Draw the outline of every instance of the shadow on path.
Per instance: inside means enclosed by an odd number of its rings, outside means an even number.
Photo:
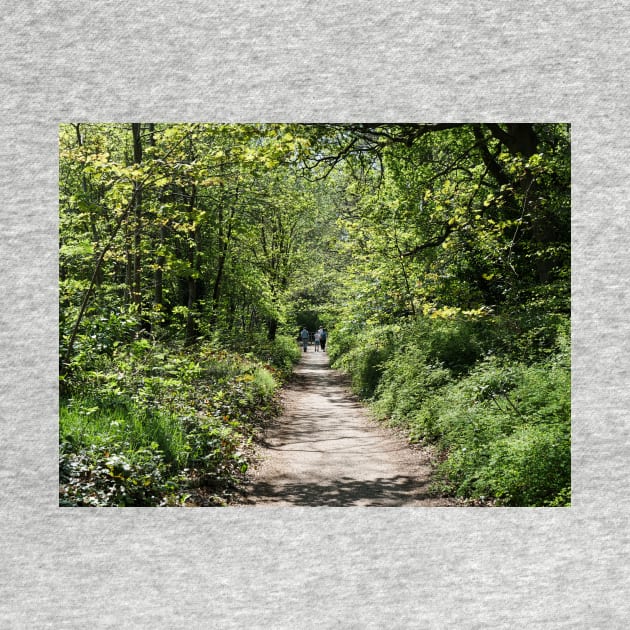
[[[244,504],[262,506],[368,506],[451,505],[450,501],[438,499],[429,492],[432,468],[428,453],[410,449],[406,442],[371,421],[365,409],[348,390],[348,380],[342,375],[329,367],[327,354],[309,351],[303,354],[290,382],[284,389],[285,413],[267,430],[259,467],[252,471]]]
[[[263,481],[253,484],[252,489],[253,496],[264,497],[265,501],[273,505],[274,501],[296,506],[324,506],[339,507],[362,506],[403,506],[414,500],[431,499],[431,493],[419,486],[417,478],[403,475],[387,478],[378,478],[371,480],[365,480],[342,477],[338,479],[307,482],[268,483]]]

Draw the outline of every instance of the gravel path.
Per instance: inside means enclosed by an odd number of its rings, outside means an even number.
[[[259,466],[253,471],[247,493],[246,505],[267,506],[428,506],[454,505],[450,500],[431,497],[428,491],[431,471],[428,454],[422,450],[410,448],[404,440],[372,422],[365,409],[349,392],[341,375],[329,368],[327,353],[315,353],[311,346],[296,368],[293,381],[284,389],[285,412],[268,430]]]

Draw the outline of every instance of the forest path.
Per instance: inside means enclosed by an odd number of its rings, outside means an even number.
[[[410,448],[406,441],[377,425],[368,415],[365,409],[349,392],[341,374],[329,367],[328,354],[308,348],[295,370],[293,379],[284,389],[285,413],[268,428],[260,464],[251,473],[244,505],[264,506],[431,506],[454,505],[454,501],[432,497],[428,490],[432,471],[428,453]]]

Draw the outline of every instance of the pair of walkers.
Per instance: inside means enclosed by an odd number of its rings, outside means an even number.
[[[314,337],[314,342],[315,352],[318,352],[320,350],[325,351],[326,342],[327,338],[327,334],[325,330],[321,327],[315,332]],[[300,335],[304,352],[307,352],[307,348],[310,334],[306,328],[304,327],[301,332]]]

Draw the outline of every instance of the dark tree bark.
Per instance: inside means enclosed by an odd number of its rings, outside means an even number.
[[[131,301],[135,305],[137,314],[140,322],[140,329],[147,331],[150,329],[150,322],[143,316],[142,303],[142,241],[143,219],[142,209],[143,193],[143,187],[142,182],[135,181],[133,188],[133,208],[134,212],[133,241],[133,253],[131,259]],[[133,155],[133,163],[138,165],[142,164],[143,154],[141,131],[141,123],[132,123]]]
[[[267,337],[269,341],[274,341],[276,337],[279,323],[276,318],[267,318]]]
[[[212,326],[216,326],[219,309],[219,300],[220,300],[225,268],[228,259],[229,251],[233,228],[233,221],[235,213],[235,205],[232,205],[226,220],[222,207],[219,208],[218,221],[218,239],[219,251],[217,261],[217,270],[213,284],[211,300],[212,300],[211,313],[210,321]],[[233,203],[236,204],[237,200],[236,198]]]
[[[158,253],[155,258],[154,281],[154,290],[153,301],[154,307],[161,310],[164,304],[163,293],[163,277],[166,258],[163,252],[163,248],[166,241],[167,230],[161,217],[160,216],[157,238],[157,245]],[[155,146],[155,123],[149,123],[149,144],[153,149]],[[162,190],[159,195],[158,203],[162,203],[166,195],[166,191]]]
[[[532,124],[526,123],[508,123],[503,127],[499,124],[485,124],[493,136],[502,142],[513,155],[520,154],[527,158],[531,157],[537,151],[538,138],[536,133]]]
[[[194,236],[194,240],[191,246],[189,246],[189,263],[190,273],[187,283],[187,314],[185,330],[185,346],[193,345],[196,342],[199,335],[199,329],[196,317],[196,312],[199,296],[199,284],[197,279],[197,275],[199,271],[199,245],[200,235],[199,228],[196,228]],[[193,185],[189,200],[189,210],[192,217],[196,202],[197,191],[195,186]]]

